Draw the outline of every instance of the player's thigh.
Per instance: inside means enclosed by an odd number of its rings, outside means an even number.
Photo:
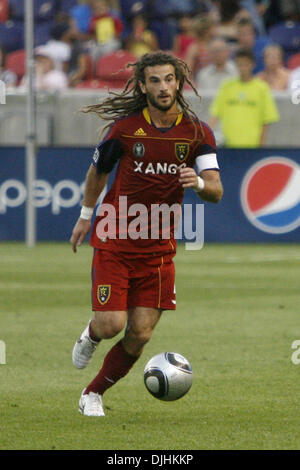
[[[106,312],[113,312],[111,311],[123,312],[127,312],[127,297],[129,284],[128,275],[128,267],[122,258],[111,252],[104,250],[95,250],[92,265],[92,307],[93,311]]]

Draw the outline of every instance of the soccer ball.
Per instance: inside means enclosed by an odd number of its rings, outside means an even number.
[[[144,382],[147,389],[154,397],[164,401],[173,401],[178,399],[185,395],[189,390],[192,384],[193,378],[193,374],[191,366],[187,359],[178,353],[170,352],[166,352],[155,355],[146,365],[144,371]]]

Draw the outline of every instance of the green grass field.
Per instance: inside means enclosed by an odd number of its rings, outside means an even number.
[[[299,306],[300,290],[300,245],[206,245],[203,250],[195,252],[179,249],[176,259],[177,279],[177,312],[165,312],[142,356],[130,373],[104,395],[106,418],[90,418],[80,415],[77,410],[79,394],[99,370],[104,356],[117,339],[101,342],[90,366],[79,372],[71,363],[71,352],[75,341],[90,317],[90,265],[92,249],[84,244],[74,256],[68,244],[39,244],[32,250],[19,243],[1,243],[0,248],[0,339],[6,343],[6,365],[0,365],[0,449],[106,449],[110,450],[245,449],[300,449],[300,366],[292,363],[292,342],[300,338]],[[189,359],[194,371],[194,383],[189,393],[179,401],[166,403],[155,399],[146,391],[143,381],[143,366],[155,354],[166,350],[180,352]]]

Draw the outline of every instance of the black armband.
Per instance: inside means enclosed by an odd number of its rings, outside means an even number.
[[[102,142],[97,148],[95,153],[98,153],[97,160],[95,159],[97,173],[110,173],[113,169],[116,164],[121,157],[123,153],[122,147],[120,141],[117,139],[109,139],[109,140]]]

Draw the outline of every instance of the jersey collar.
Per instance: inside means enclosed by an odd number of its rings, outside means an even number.
[[[152,123],[148,108],[149,107],[145,107],[143,110],[143,115],[145,119],[148,123],[148,124],[152,125]],[[181,111],[178,115],[177,119],[175,123],[175,127],[176,126],[182,121],[183,116],[183,112]]]

